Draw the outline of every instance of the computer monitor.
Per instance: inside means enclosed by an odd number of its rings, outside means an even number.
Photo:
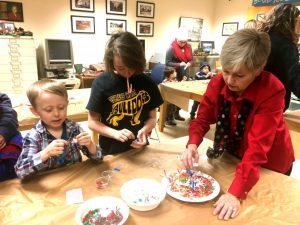
[[[208,53],[213,53],[214,45],[214,41],[201,41],[200,44],[201,49],[205,52]]]
[[[54,77],[59,79],[62,78],[68,78],[68,73],[67,68],[72,68],[74,63],[73,56],[72,45],[72,41],[70,40],[58,39],[45,39],[45,70],[48,72],[52,72]]]

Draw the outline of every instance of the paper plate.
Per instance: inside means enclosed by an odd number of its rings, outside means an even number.
[[[192,178],[187,174],[186,170],[179,170],[172,173],[167,174],[167,177],[162,178],[162,183],[166,188],[166,192],[172,197],[179,200],[186,202],[203,202],[211,200],[215,198],[219,194],[220,190],[220,186],[218,182],[212,177],[206,174],[199,171],[195,171],[191,170]]]

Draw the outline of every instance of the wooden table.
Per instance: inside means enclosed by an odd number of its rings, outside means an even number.
[[[160,84],[160,89],[164,102],[160,107],[159,126],[159,132],[163,132],[165,121],[167,104],[170,103],[174,104],[184,110],[187,111],[189,110],[189,100],[192,100],[201,101],[201,99],[206,90],[209,80],[204,81],[198,80],[196,81],[187,81],[163,83]]]
[[[84,162],[54,170],[41,174],[30,180],[23,183],[18,179],[2,182],[0,186],[0,224],[22,225],[75,224],[74,216],[79,205],[66,205],[65,195],[66,191],[76,188],[82,188],[84,200],[99,196],[111,196],[120,197],[120,188],[126,181],[136,178],[149,178],[161,181],[164,168],[167,172],[182,167],[177,157],[182,151],[187,141],[187,137],[183,137],[165,143],[148,146],[143,150],[132,150],[116,156],[107,156],[101,164],[88,160]],[[208,224],[212,225],[225,224],[235,225],[256,224],[273,225],[300,224],[299,210],[300,206],[300,180],[267,170],[262,168],[260,180],[252,190],[242,205],[242,210],[238,217],[227,222],[221,221],[212,215],[213,201],[202,203],[185,203],[177,200],[167,195],[164,201],[155,210],[144,212],[130,210],[130,214],[126,224],[131,225],[148,225],[156,224],[175,225],[187,224],[191,225]],[[214,177],[220,184],[222,193],[227,190],[234,176],[236,159],[226,154],[220,159],[211,162],[207,161],[204,153],[208,146],[212,144],[209,140],[205,139],[199,149],[201,154],[199,165],[200,170]],[[103,171],[118,167],[121,171],[115,173],[109,186],[105,189],[96,189],[95,180]]]

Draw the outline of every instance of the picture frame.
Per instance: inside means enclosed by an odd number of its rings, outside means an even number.
[[[261,13],[259,14],[257,14],[256,17],[256,21],[263,21],[265,16],[265,14]]]
[[[106,19],[106,34],[108,35],[112,35],[114,33],[120,31],[118,30],[127,31],[127,22],[126,20],[114,19]]]
[[[145,55],[145,39],[139,39],[140,42],[143,50]]]
[[[94,12],[95,10],[95,4],[94,0],[70,0],[70,4],[72,12],[73,11],[79,11],[90,12]]]
[[[154,22],[142,21],[136,21],[136,36],[145,37],[153,37],[154,35]]]
[[[0,21],[0,31],[4,33],[11,33],[15,32],[15,26],[13,22]]]
[[[238,27],[239,23],[237,22],[226,22],[228,23],[223,23],[222,32],[222,36],[229,36],[231,35],[238,30]]]
[[[79,33],[94,34],[95,32],[95,19],[94,17],[84,16],[77,16],[71,15],[71,23],[72,33]]]
[[[200,44],[201,49],[205,52],[208,53],[212,53],[214,48],[214,41],[201,41]]]
[[[5,1],[1,1],[0,4],[0,20],[12,21],[17,22],[24,22],[23,11],[23,6],[21,2],[15,2]]]
[[[122,15],[126,15],[127,11],[127,0],[106,0],[106,14]]]
[[[203,23],[203,19],[199,18],[185,17],[180,17],[179,23],[179,27],[186,27],[188,31],[188,41],[195,42],[199,42],[201,39],[202,29]]]
[[[137,1],[136,6],[136,15],[137,17],[154,18],[155,7],[155,3],[151,3],[147,2]]]

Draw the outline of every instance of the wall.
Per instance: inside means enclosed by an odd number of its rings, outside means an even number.
[[[222,45],[227,37],[221,35],[222,27],[222,22],[240,22],[239,29],[246,20],[248,7],[251,7],[252,0],[196,0],[198,1],[190,0],[150,0],[145,2],[155,2],[155,15],[154,19],[136,17],[136,0],[127,0],[127,16],[106,15],[105,0],[95,0],[95,13],[90,13],[70,10],[70,0],[44,0],[40,1],[32,0],[20,0],[23,4],[24,19],[24,23],[15,23],[16,26],[32,31],[34,35],[36,46],[43,45],[45,38],[59,38],[72,39],[75,63],[80,63],[87,64],[102,62],[105,45],[109,38],[106,34],[106,18],[127,20],[127,30],[135,34],[136,30],[136,21],[154,21],[154,37],[140,37],[146,41],[146,59],[149,60],[152,55],[156,52],[164,53],[166,49],[174,38],[174,34],[178,26],[180,16],[202,18],[203,20],[202,40],[212,40],[216,42],[216,51],[220,51]],[[88,16],[95,17],[95,34],[75,34],[71,32],[71,15]]]

